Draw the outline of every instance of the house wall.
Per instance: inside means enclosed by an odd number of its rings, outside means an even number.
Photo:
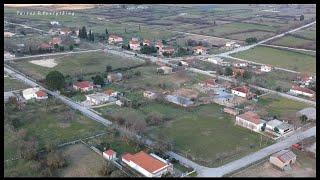
[[[245,97],[248,95],[246,93],[240,92],[235,90],[231,90],[232,92],[232,94],[234,94],[238,96],[246,98]]]
[[[305,96],[312,97],[315,95],[307,93],[304,92],[291,89],[290,88],[290,92],[297,94],[304,95]]]
[[[236,124],[237,124],[243,127],[250,129],[254,131],[258,131],[256,132],[260,131],[261,127],[261,124],[257,125],[251,122],[241,118],[238,116],[236,118]]]
[[[36,94],[23,94],[23,97],[27,100],[34,98],[36,98]]]

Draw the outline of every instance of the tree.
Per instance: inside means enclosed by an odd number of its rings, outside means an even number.
[[[266,126],[266,124],[265,122],[261,128],[261,131],[264,131]]]
[[[78,36],[80,38],[82,38],[82,31],[79,27],[79,31]]]
[[[182,56],[189,55],[188,51],[187,50],[187,49],[180,47],[179,47],[176,53],[176,56]]]
[[[147,124],[152,126],[153,125],[160,125],[163,121],[163,117],[161,116],[162,115],[156,112],[151,112],[146,118],[146,120]]]
[[[47,157],[47,161],[46,162],[50,169],[53,169],[51,170],[58,168],[65,167],[67,164],[67,162],[63,154],[59,151],[54,151],[56,152],[52,152],[48,153]]]
[[[60,90],[64,87],[65,83],[65,79],[62,73],[58,71],[52,71],[47,74],[45,82],[49,89],[54,90]]]
[[[59,47],[59,45],[58,44],[54,44],[54,49],[56,49],[56,51]]]
[[[300,21],[303,21],[304,19],[304,15],[301,15],[300,17]]]
[[[162,40],[162,43],[165,45],[167,45],[167,42],[164,40]]]
[[[95,75],[97,76],[93,77],[93,82],[94,84],[103,86],[104,84],[104,79],[99,75]]]
[[[106,27],[105,33],[108,38],[109,34],[107,29]]]
[[[104,163],[100,170],[98,172],[99,175],[103,176],[107,176],[111,175],[112,172],[116,170],[115,166],[109,161],[105,162],[107,163]]]
[[[139,23],[139,31],[141,31],[141,28]]]
[[[214,27],[216,25],[216,21],[214,19]]]
[[[81,31],[81,35],[80,38],[87,39],[88,39],[87,30],[86,32],[86,28],[87,27],[83,26]]]
[[[60,51],[64,51],[64,46],[60,46],[59,50],[60,48]]]
[[[69,45],[69,49],[71,52],[74,48],[74,47],[71,43],[71,45]]]
[[[256,37],[249,37],[251,38],[246,38],[246,40],[245,40],[247,44],[250,44],[257,43],[257,41],[258,41]]]
[[[243,78],[246,79],[250,79],[252,77],[252,73],[249,71],[245,71],[243,75]]]
[[[279,133],[279,130],[276,126],[274,129],[275,132]]]
[[[308,119],[306,115],[302,115],[301,117],[300,115],[300,121],[303,123],[305,123],[307,120]]]
[[[224,76],[231,76],[233,73],[233,71],[231,67],[226,67],[225,70],[224,74],[226,75]]]
[[[107,65],[106,68],[106,73],[108,73],[112,71],[112,66],[111,65]]]
[[[110,175],[110,177],[126,177],[126,175],[120,170],[117,170],[113,171]]]

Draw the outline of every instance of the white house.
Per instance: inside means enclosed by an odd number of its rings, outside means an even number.
[[[292,131],[293,131],[293,126],[285,122],[275,119],[272,120],[267,122],[266,125],[266,129],[270,131],[274,131],[275,127],[276,128],[280,131],[278,133],[281,135],[287,134],[288,133]]]
[[[207,53],[207,48],[206,48],[202,46],[196,46],[194,49],[194,53],[200,55],[208,54]]]
[[[261,131],[261,128],[263,124],[265,121],[261,120],[259,115],[253,112],[249,111],[243,114],[236,116],[236,124],[249,129],[254,131],[257,132]]]
[[[188,66],[189,64],[188,63],[184,61],[180,61],[183,66]]]
[[[15,55],[10,53],[6,51],[4,51],[4,58],[6,59],[15,58]]]
[[[144,97],[151,99],[155,99],[156,97],[156,93],[149,91],[144,91],[143,94]]]
[[[139,41],[134,40],[130,40],[129,43],[130,49],[134,50],[135,51],[139,51],[141,49]]]
[[[115,35],[110,35],[108,39],[109,44],[118,43],[122,43],[123,42],[123,38],[119,36]]]
[[[118,100],[114,103],[116,103],[116,105],[121,106],[119,107],[123,106],[124,103],[120,100]]]
[[[233,66],[236,67],[247,67],[248,65],[248,63],[246,62],[241,62],[237,63],[234,63]]]
[[[122,156],[122,161],[132,168],[134,169],[146,177],[160,177],[164,174],[168,172],[172,172],[173,170],[173,165],[168,162],[165,160],[154,154],[150,154],[150,155],[142,151],[139,152],[133,155],[129,153],[126,154]]]
[[[275,127],[276,127],[282,124],[283,122],[276,119],[275,119],[268,121],[266,124],[266,129],[273,131]]]
[[[272,66],[270,65],[262,65],[261,67],[261,71],[264,72],[270,72],[272,70]]]
[[[307,88],[305,88],[295,85],[293,85],[289,92],[294,94],[307,96],[310,97],[314,97],[315,93],[315,92]]]
[[[116,157],[116,152],[111,149],[108,150],[103,152],[103,157],[108,160],[114,160]]]
[[[162,70],[163,72],[163,74],[171,74],[172,73],[172,69],[174,68],[166,66],[165,66],[161,66],[163,67],[157,68],[157,71]]]
[[[221,64],[223,61],[224,60],[218,57],[213,57],[215,58],[208,58],[207,61],[212,63],[215,64]]]
[[[29,88],[22,91],[22,94],[25,99],[28,100],[33,98],[38,99],[46,99],[48,98],[47,93],[42,90],[39,89],[41,88],[36,87],[34,88]]]
[[[59,25],[59,22],[57,21],[51,21],[50,24],[53,25]]]
[[[232,94],[242,97],[243,97],[245,98],[249,96],[250,91],[248,87],[246,86],[241,86],[243,87],[238,87],[234,88],[231,90]]]
[[[296,156],[292,151],[288,150],[282,150],[270,156],[270,163],[274,165],[282,170],[284,170],[291,167],[290,166],[290,165],[295,163],[296,161]]]
[[[85,95],[86,96],[86,100],[92,104],[90,105],[98,105],[102,104],[111,100],[110,96],[106,95],[108,94],[102,93],[93,93],[95,94]]]
[[[113,74],[109,74],[107,77],[108,81],[110,82],[114,82],[121,81],[123,76],[122,73],[112,73]]]

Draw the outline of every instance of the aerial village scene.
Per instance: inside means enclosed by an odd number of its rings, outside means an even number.
[[[316,177],[316,4],[4,4],[4,177]]]

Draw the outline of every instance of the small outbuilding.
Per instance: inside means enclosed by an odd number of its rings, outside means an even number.
[[[296,156],[292,151],[288,150],[282,150],[270,156],[270,163],[282,170],[286,170],[291,168],[291,165],[295,163],[296,161]]]
[[[103,157],[108,160],[114,160],[116,157],[116,152],[111,149],[108,150],[103,152]]]

